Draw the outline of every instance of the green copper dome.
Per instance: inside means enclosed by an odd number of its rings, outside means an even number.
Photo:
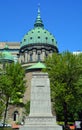
[[[38,44],[36,43],[40,44],[42,43],[45,44],[49,44],[53,45],[57,47],[57,43],[54,37],[48,30],[44,29],[44,25],[40,15],[40,11],[38,8],[38,14],[34,24],[34,28],[27,33],[23,38],[21,42],[21,47],[31,44]]]
[[[12,61],[13,63],[14,59],[14,58],[11,54],[8,49],[8,45],[5,45],[4,51],[2,53],[2,57],[0,59],[6,61]]]

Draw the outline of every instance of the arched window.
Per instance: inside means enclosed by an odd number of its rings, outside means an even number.
[[[40,57],[40,53],[38,53],[38,59],[36,60],[40,61],[41,60]]]
[[[49,56],[47,55],[49,54],[45,53],[46,58]]]
[[[30,61],[34,60],[32,58],[32,54],[30,54]]]
[[[19,115],[18,111],[14,111],[13,117],[13,121],[18,121],[18,117]]]

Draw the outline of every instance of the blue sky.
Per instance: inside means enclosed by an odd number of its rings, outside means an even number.
[[[43,21],[45,29],[46,29],[52,33],[55,37],[58,43],[58,47],[60,52],[67,50],[71,51],[71,52],[79,50],[82,51],[82,0],[0,0],[0,42],[12,42],[21,41],[24,35],[31,29],[32,29],[36,18],[37,14],[38,3],[40,3],[41,17]]]

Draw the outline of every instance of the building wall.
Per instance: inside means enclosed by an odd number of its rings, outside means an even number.
[[[17,56],[17,55],[19,52],[20,46],[20,42],[0,42],[0,51],[1,53],[4,49],[6,44],[7,46],[8,44],[9,50],[13,56]]]
[[[37,62],[42,61],[40,62],[44,62],[45,56],[46,58],[49,54],[51,57],[53,52],[57,52],[55,47],[53,46],[47,46],[47,43],[45,47],[45,45],[37,46],[33,45],[35,46],[28,46],[30,47],[26,46],[23,50],[23,52],[21,48],[20,50],[20,43],[18,42],[0,42],[0,51],[1,53],[4,49],[6,44],[7,46],[8,44],[9,50],[14,57],[18,59],[15,60],[18,60],[24,68],[32,65]],[[13,104],[9,105],[7,117],[7,121],[12,124],[12,123],[17,122],[22,122],[23,117],[25,116],[24,113],[25,109],[24,111],[24,107],[22,107],[20,103],[20,105],[11,105]],[[26,90],[24,94],[23,101],[24,104],[28,102],[30,99],[31,85],[32,73],[35,72],[41,72],[41,69],[36,69],[38,70],[32,70],[26,71],[25,75],[26,83]],[[14,119],[16,115],[16,120],[14,120]],[[18,54],[18,58],[17,56]]]

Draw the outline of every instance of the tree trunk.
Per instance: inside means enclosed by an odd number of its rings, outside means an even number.
[[[7,111],[9,99],[8,97],[6,101],[6,106],[4,114],[3,126],[4,128],[5,124],[7,113]]]
[[[68,122],[68,118],[67,107],[67,103],[65,101],[63,104],[64,116],[64,122],[65,128],[67,126]]]

